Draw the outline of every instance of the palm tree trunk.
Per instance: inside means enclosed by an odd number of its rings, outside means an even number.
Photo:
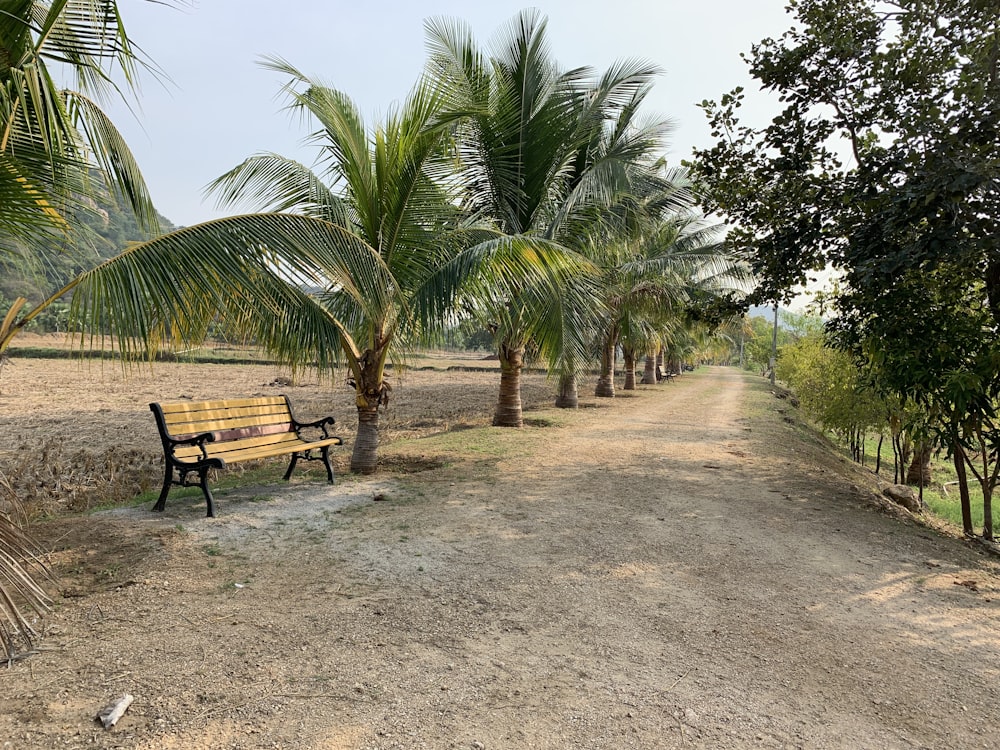
[[[352,472],[362,474],[372,474],[377,470],[379,439],[379,408],[388,401],[388,390],[384,382],[384,343],[381,349],[367,349],[351,367],[356,381],[356,405],[358,417],[358,426],[350,466]]]
[[[560,374],[559,393],[554,405],[559,408],[568,408],[575,409],[579,407],[578,392],[578,387],[576,374],[571,372]]]
[[[605,340],[601,355],[601,369],[595,392],[596,397],[613,398],[615,395],[614,371],[615,357],[615,352],[617,344],[617,336],[614,332],[610,332]]]
[[[635,390],[636,383],[635,379],[636,359],[636,354],[634,349],[630,347],[623,347],[623,352],[625,375],[625,382],[623,388],[625,391]]]
[[[362,474],[370,474],[375,472],[377,467],[379,438],[379,421],[378,404],[373,405],[357,405],[358,426],[350,464],[351,472]]]
[[[523,363],[524,347],[512,347],[502,342],[499,351],[501,370],[501,379],[499,396],[493,421],[493,426],[523,428],[523,418],[520,388],[520,376]]]
[[[647,354],[645,358],[645,363],[643,376],[641,382],[643,384],[657,384],[656,373],[656,354]]]

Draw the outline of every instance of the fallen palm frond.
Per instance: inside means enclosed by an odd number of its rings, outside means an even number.
[[[32,641],[37,635],[32,622],[47,611],[51,603],[49,596],[37,581],[42,578],[52,578],[37,545],[20,527],[14,514],[0,510],[0,650],[7,661],[12,660],[32,648]],[[15,514],[21,514],[20,505],[10,491],[10,483],[0,474],[0,487],[3,491],[0,502]]]
[[[39,547],[23,529],[29,518],[60,512],[88,510],[98,504],[121,503],[150,488],[161,471],[156,454],[118,447],[113,447],[97,453],[82,450],[68,452],[55,440],[48,440],[40,446],[23,446],[0,457],[0,653],[8,662],[31,651],[33,640],[36,636],[35,623],[49,608],[51,599],[39,582],[53,579]]]

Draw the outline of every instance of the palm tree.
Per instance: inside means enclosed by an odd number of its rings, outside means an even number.
[[[704,223],[695,211],[685,172],[672,169],[664,178],[661,191],[640,202],[636,212],[639,218],[622,229],[594,238],[592,245],[597,264],[602,268],[602,289],[608,314],[601,331],[601,367],[595,393],[599,397],[615,397],[614,365],[616,348],[621,344],[626,358],[626,387],[634,385],[634,370],[638,356],[646,354],[647,366],[643,382],[655,382],[655,363],[657,354],[677,338],[683,327],[682,311],[694,295],[714,295],[745,290],[749,277],[746,267],[727,254],[720,226]],[[679,210],[677,206],[685,202],[688,206]]]
[[[399,111],[390,113],[383,124],[368,132],[354,104],[344,93],[306,76],[281,59],[270,59],[264,65],[291,78],[284,88],[294,112],[312,116],[320,125],[310,139],[321,148],[321,175],[296,162],[274,154],[261,154],[250,158],[214,182],[211,188],[221,196],[221,203],[251,202],[255,210],[293,211],[341,227],[351,241],[375,255],[386,270],[386,284],[374,298],[362,300],[343,291],[340,279],[330,279],[319,300],[332,319],[341,322],[336,331],[354,383],[359,424],[351,461],[352,472],[373,472],[377,464],[379,409],[390,397],[383,375],[390,352],[400,336],[434,325],[441,308],[424,297],[442,279],[434,275],[454,253],[447,235],[459,226],[457,209],[448,189],[451,163],[444,147],[449,130],[438,116],[440,95],[424,81],[417,85]]]
[[[593,332],[598,344],[600,373],[595,393],[598,397],[613,397],[615,393],[614,366],[619,344],[625,357],[626,389],[634,389],[634,371],[637,360],[658,338],[657,322],[667,310],[679,301],[679,289],[684,284],[674,243],[678,218],[689,212],[693,199],[686,173],[681,170],[665,168],[662,159],[637,166],[632,190],[624,192],[593,226],[587,238],[584,252],[600,270],[598,283],[607,313]]]
[[[519,13],[498,35],[489,55],[479,49],[465,24],[439,20],[427,22],[430,50],[429,71],[447,92],[447,108],[455,120],[464,206],[476,215],[489,218],[503,235],[573,258],[575,220],[612,201],[637,154],[626,149],[598,152],[595,148],[606,129],[622,112],[633,112],[657,70],[644,62],[620,62],[595,81],[587,68],[561,72],[550,56],[545,22],[536,10]],[[579,311],[599,304],[591,284],[579,281],[561,286],[559,298],[546,298],[527,286],[517,287],[509,294],[493,294],[476,309],[487,317],[495,336],[501,367],[501,382],[493,425],[521,427],[520,374],[529,341],[554,363],[562,354],[584,360],[587,348],[586,331],[553,310]],[[573,260],[585,274],[594,271],[586,261]],[[578,304],[566,297],[571,294],[584,297]]]
[[[144,66],[125,31],[116,0],[6,0],[0,8],[0,269],[23,268],[38,270],[46,244],[64,245],[77,239],[81,226],[77,219],[93,195],[109,190],[124,198],[146,229],[156,230],[156,213],[135,161],[121,137],[99,105],[99,97],[116,88],[110,74],[116,68],[124,77],[126,90],[134,84],[137,69]],[[24,611],[42,613],[48,605],[47,595],[34,581],[41,569],[33,545],[17,525],[18,499],[9,490],[0,492],[0,647],[10,657],[35,634]],[[8,310],[0,309],[0,364],[13,336],[58,296],[23,314],[27,300],[18,296]],[[76,77],[76,90],[60,89],[50,68],[53,63]]]
[[[0,267],[37,269],[45,246],[62,246],[79,240],[84,225],[77,218],[89,209],[90,197],[110,192],[122,197],[134,211],[141,225],[151,231],[157,228],[156,213],[136,163],[119,132],[100,107],[100,98],[119,89],[111,77],[116,69],[130,88],[140,67],[151,68],[136,53],[122,23],[115,0],[8,0],[0,11]],[[0,354],[7,347],[26,300],[18,298],[2,320],[7,322],[0,330]],[[51,68],[55,63],[75,75],[77,90],[59,88]]]
[[[627,240],[640,235],[644,227],[660,219],[660,214],[669,210],[682,210],[691,203],[688,180],[677,180],[677,174],[664,168],[662,159],[657,154],[663,150],[672,124],[664,120],[641,123],[635,117],[648,92],[648,88],[636,90],[631,101],[619,111],[615,119],[595,134],[587,148],[588,158],[597,163],[616,161],[625,166],[616,185],[617,192],[609,205],[591,204],[586,211],[577,211],[566,233],[573,245],[593,263],[598,271],[592,281],[600,296],[602,309],[590,308],[594,315],[585,321],[591,340],[598,340],[615,301],[610,285],[614,287],[619,271],[617,266],[629,258]],[[560,359],[558,408],[575,408],[578,401],[577,371],[579,363],[573,356]],[[622,322],[623,327],[619,332],[624,340],[636,339],[648,327],[640,316],[627,316]],[[612,374],[616,347],[612,344],[611,350],[599,345],[596,356]],[[626,364],[626,379],[635,359],[635,352],[627,346],[622,348]]]

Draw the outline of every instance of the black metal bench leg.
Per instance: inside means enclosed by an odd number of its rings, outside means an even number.
[[[207,506],[207,517],[215,517],[214,499],[210,489],[208,486],[208,473],[209,469],[207,467],[199,470],[199,476],[200,480],[199,485],[201,488],[205,497]]]
[[[164,483],[159,498],[152,508],[153,511],[158,512],[163,512],[165,507],[165,502],[171,485],[173,481],[173,468],[170,462],[168,460],[166,463]]]
[[[296,465],[299,457],[299,453],[293,453],[287,470],[284,476],[284,480],[288,481],[289,480]]]
[[[327,472],[328,482],[333,485],[334,482],[334,475],[329,456],[329,446],[324,446],[321,450],[321,456]]]

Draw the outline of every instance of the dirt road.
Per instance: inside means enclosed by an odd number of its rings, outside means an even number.
[[[129,578],[113,590],[62,600],[38,656],[0,672],[0,747],[7,748],[504,748],[1000,748],[996,720],[1000,697],[1000,580],[996,564],[955,540],[878,511],[857,484],[862,476],[801,425],[786,402],[774,398],[761,380],[731,369],[706,368],[690,376],[572,413],[549,411],[532,414],[534,427],[492,438],[476,428],[398,444],[389,452],[435,458],[446,466],[417,474],[344,482],[336,487],[251,488],[220,501],[220,518],[206,522],[196,501],[171,503],[164,517],[140,509],[106,512],[76,522],[92,526],[94,549],[113,547]],[[91,721],[98,706],[126,691],[137,699],[117,728],[106,733]],[[482,459],[449,461],[456,440]]]

